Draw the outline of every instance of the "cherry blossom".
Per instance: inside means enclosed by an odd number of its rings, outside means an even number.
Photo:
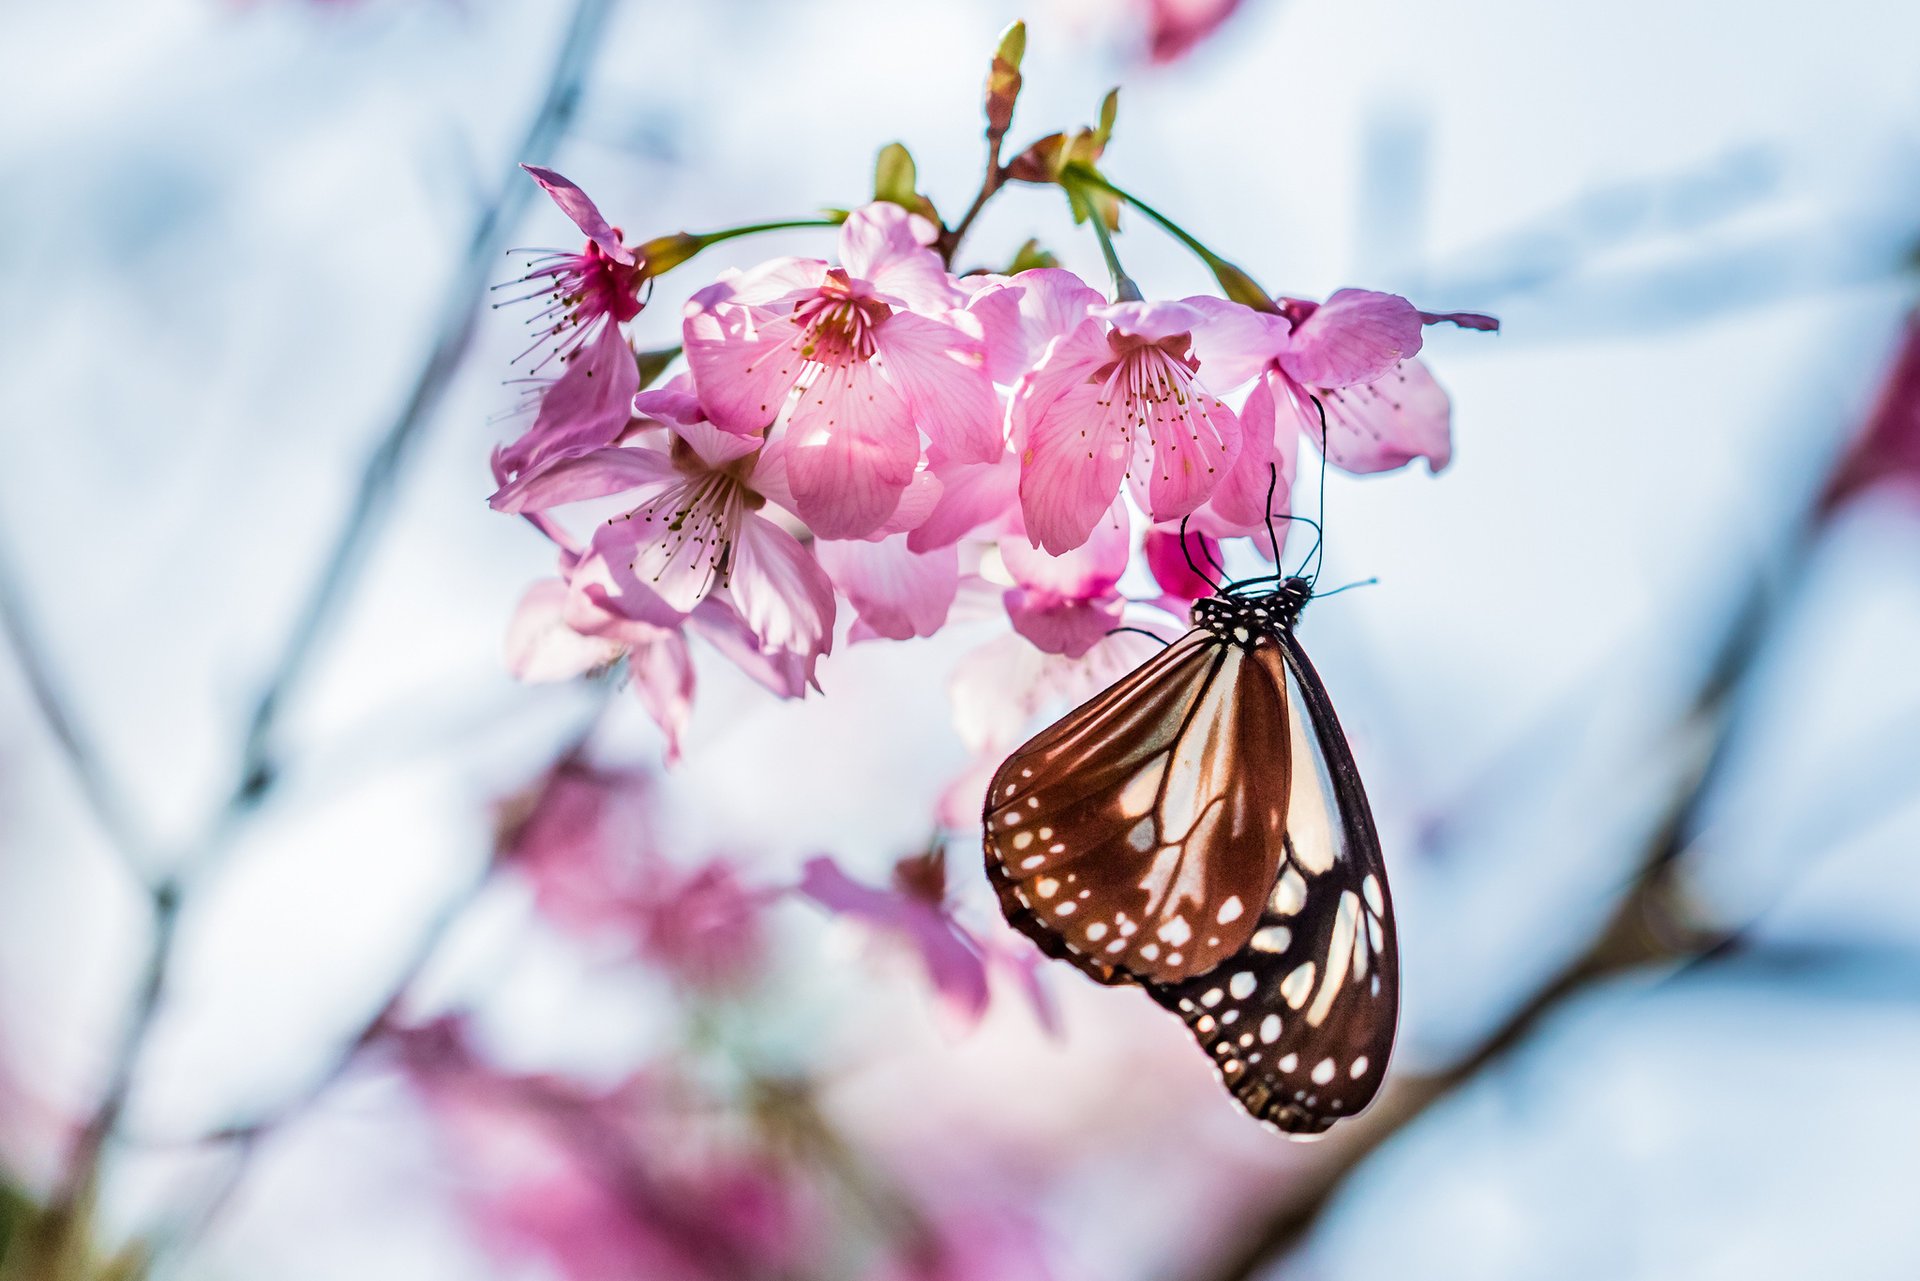
[[[598,331],[632,319],[643,307],[640,294],[649,277],[646,262],[622,242],[620,230],[611,226],[583,190],[556,172],[541,166],[521,165],[589,240],[579,252],[554,251],[541,256],[519,283],[537,283],[536,290],[522,299],[543,298],[547,305],[528,322],[539,327],[539,337],[523,356],[543,347],[551,348],[542,364],[556,356],[564,358],[590,341]]]
[[[1116,588],[1132,554],[1130,519],[1124,502],[1116,501],[1083,545],[1058,557],[1034,548],[1020,532],[1002,538],[998,544],[1002,562],[1017,584],[1005,592],[1003,600],[1014,630],[1043,651],[1079,658],[1119,625],[1126,602]]]
[[[744,274],[731,274],[692,298],[684,324],[684,349],[707,414],[723,430],[756,438],[783,420],[788,476],[798,515],[821,538],[863,538],[893,515],[922,455],[922,434],[937,457],[989,461],[1002,450],[1002,407],[986,371],[983,341],[957,322],[963,297],[929,247],[932,226],[892,204],[880,203],[851,213],[841,230],[839,267],[815,260],[780,259]]]
[[[810,681],[813,661],[830,647],[835,609],[832,584],[813,556],[796,538],[767,515],[769,498],[786,498],[782,462],[755,439],[717,430],[682,386],[636,396],[633,407],[668,426],[664,448],[649,440],[555,460],[502,486],[491,502],[500,511],[544,513],[561,506],[623,494],[637,504],[601,524],[570,580],[584,608],[653,627],[675,627],[722,590],[763,650],[801,655]]]
[[[1175,302],[1124,302],[1063,309],[1074,325],[1050,339],[1041,357],[1015,390],[1009,417],[1010,434],[1021,459],[1020,504],[1032,544],[1059,555],[1083,543],[1127,480],[1139,504],[1157,521],[1186,515],[1204,503],[1241,452],[1239,419],[1217,396],[1249,380],[1278,349],[1285,336],[1285,321],[1215,297],[1194,297]],[[1086,288],[1064,273],[1030,282],[1017,275],[1007,285],[1084,301]],[[1010,340],[1003,317],[983,298],[975,303],[991,342]]]

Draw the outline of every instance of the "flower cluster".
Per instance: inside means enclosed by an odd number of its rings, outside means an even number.
[[[559,679],[623,663],[676,757],[695,686],[687,638],[697,634],[782,698],[819,688],[819,664],[837,640],[927,637],[945,625],[968,584],[997,591],[1011,629],[1040,651],[1078,661],[1123,622],[1122,576],[1140,550],[1162,592],[1148,599],[1164,612],[1208,590],[1196,553],[1218,557],[1212,540],[1267,535],[1286,514],[1302,435],[1347,472],[1384,472],[1423,457],[1437,471],[1450,457],[1449,399],[1418,358],[1427,324],[1495,328],[1487,316],[1425,313],[1397,295],[1348,288],[1321,302],[1265,295],[1243,272],[1202,248],[1226,295],[1147,300],[1119,268],[1110,233],[1129,202],[1197,248],[1191,237],[1107,181],[1095,167],[1112,126],[1111,98],[1099,129],[1049,136],[1003,165],[997,151],[1018,85],[1018,47],[1003,46],[987,96],[991,165],[975,211],[1006,181],[1055,182],[1098,235],[1113,275],[1113,298],[1032,250],[1006,274],[948,269],[971,217],[948,229],[913,186],[912,161],[897,146],[883,153],[874,201],[843,215],[627,243],[580,188],[550,170],[529,169],[588,241],[580,252],[541,258],[530,275],[548,300],[533,322],[564,371],[543,389],[531,428],[495,453],[495,508],[529,518],[559,549],[559,576],[530,590],[510,633],[511,664],[526,679]],[[637,355],[625,334],[656,279],[714,242],[771,228],[838,224],[833,259],[783,257],[724,274],[685,301],[676,348]]]

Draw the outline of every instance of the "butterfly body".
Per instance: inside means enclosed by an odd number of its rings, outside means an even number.
[[[1008,920],[1044,950],[1106,984],[1138,984],[1187,1024],[1240,1104],[1253,1116],[1294,1134],[1316,1134],[1370,1103],[1383,1077],[1397,1022],[1398,956],[1378,839],[1358,773],[1325,691],[1292,631],[1312,591],[1305,580],[1291,577],[1268,592],[1232,588],[1196,602],[1188,635],[1015,751],[994,776],[984,814],[988,873]]]

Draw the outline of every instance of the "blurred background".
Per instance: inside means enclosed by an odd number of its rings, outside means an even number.
[[[1908,327],[1920,230],[1920,9],[1864,0],[1798,5],[1359,0],[706,1],[78,0],[0,9],[0,431],[0,1278],[563,1278],[1715,1278],[1920,1275],[1920,866],[1920,342]],[[518,685],[501,658],[506,621],[551,548],[487,506],[489,448],[510,435],[523,317],[487,306],[515,248],[578,240],[514,163],[554,164],[635,238],[864,200],[877,146],[904,140],[941,207],[958,209],[979,180],[979,86],[999,28],[1020,16],[1031,30],[1015,141],[1090,120],[1108,86],[1123,86],[1107,171],[1283,293],[1317,297],[1349,283],[1502,317],[1499,336],[1431,331],[1427,357],[1455,399],[1453,467],[1328,482],[1329,581],[1382,580],[1310,611],[1303,632],[1353,739],[1385,836],[1402,936],[1405,1002],[1393,1077],[1373,1112],[1306,1146],[1247,1122],[1179,1027],[1140,997],[1043,965],[1039,1005],[964,831],[953,842],[946,910],[992,961],[993,1002],[976,1027],[937,1000],[905,929],[831,916],[787,890],[819,852],[872,886],[926,844],[934,806],[967,759],[948,694],[953,671],[1006,629],[984,618],[911,643],[842,644],[821,669],[826,695],[788,704],[705,660],[684,762],[669,772],[640,707],[605,682]],[[1097,281],[1098,248],[1036,187],[994,204],[963,259],[998,264],[1031,234]],[[1179,248],[1130,222],[1126,263],[1151,295],[1209,287]],[[798,232],[704,260],[694,274],[823,245]],[[589,875],[569,859],[604,834],[631,859]],[[670,304],[635,323],[642,346],[675,341]]]

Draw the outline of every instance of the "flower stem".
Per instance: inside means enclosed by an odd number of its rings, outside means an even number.
[[[703,247],[740,237],[774,231],[794,229],[839,227],[844,220],[835,216],[771,221],[728,228],[706,233],[698,233],[695,238],[701,241]]]
[[[1080,165],[1071,165],[1061,177],[1062,185],[1077,184],[1094,188],[1120,199],[1157,224],[1202,260],[1218,281],[1227,297],[1259,311],[1277,313],[1279,309],[1269,294],[1245,271],[1214,252],[1173,220],[1128,192],[1119,188],[1094,170]]]
[[[1139,301],[1144,297],[1138,286],[1124,270],[1118,259],[1110,231],[1100,210],[1077,182],[1083,171],[1069,170],[1060,180],[1077,212],[1084,213],[1097,238],[1112,280],[1115,302]]]

